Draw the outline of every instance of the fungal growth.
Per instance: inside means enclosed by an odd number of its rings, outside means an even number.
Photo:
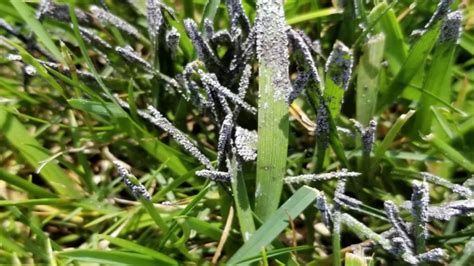
[[[130,173],[120,161],[115,161],[114,164],[119,174],[123,181],[123,182],[130,191],[132,194],[136,199],[140,199],[151,200],[151,196],[143,185],[139,183],[137,179],[132,175]]]

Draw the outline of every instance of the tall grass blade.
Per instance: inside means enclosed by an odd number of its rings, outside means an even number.
[[[385,45],[385,34],[379,34],[370,38],[362,48],[363,54],[359,61],[357,72],[356,101],[356,118],[362,125],[367,126],[370,120],[374,117],[379,87],[378,76],[381,66],[381,62],[383,58]]]
[[[389,63],[389,68],[392,72],[397,73],[405,60],[408,54],[408,47],[405,42],[405,38],[402,31],[393,9],[387,10],[385,15],[381,17],[376,26],[377,32],[383,33],[386,39],[385,46],[384,54],[386,58]],[[379,15],[380,13],[389,8],[388,3],[382,2],[375,7],[371,12],[368,17],[369,22],[373,22]]]
[[[462,14],[460,11],[456,11],[449,14],[443,25],[438,42],[438,45],[435,50],[428,72],[425,78],[422,95],[419,102],[417,113],[415,119],[415,129],[425,135],[429,133],[430,131],[433,118],[431,108],[436,103],[434,99],[426,95],[426,92],[440,96],[440,98],[449,102],[451,93],[449,89],[452,72],[452,65],[454,58],[455,50],[460,34],[460,30],[462,19]]]
[[[290,83],[288,71],[289,64],[288,59],[288,43],[282,1],[258,0],[257,7],[256,31],[257,35],[257,51],[260,65],[259,72],[258,129],[257,183],[256,188],[255,211],[258,217],[264,221],[278,208],[286,167],[286,159],[288,143],[288,132],[289,128],[287,99],[290,89]]]

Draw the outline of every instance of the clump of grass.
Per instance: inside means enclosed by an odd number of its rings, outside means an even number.
[[[354,264],[360,265],[402,263],[414,265],[434,263],[462,264],[472,260],[473,170],[472,147],[472,71],[470,58],[474,45],[470,22],[473,12],[454,1],[408,3],[369,1],[336,1],[332,3],[258,0],[255,4],[245,1],[182,1],[178,5],[168,0],[82,3],[43,0],[38,3],[6,2],[0,11],[0,143],[0,210],[0,264],[68,264],[85,262],[128,265],[229,264]]]

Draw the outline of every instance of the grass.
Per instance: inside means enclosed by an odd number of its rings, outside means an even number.
[[[352,265],[435,264],[470,265],[473,245],[474,103],[474,7],[458,0],[438,7],[438,1],[350,1],[270,0],[96,1],[3,1],[0,16],[0,264],[97,265]]]

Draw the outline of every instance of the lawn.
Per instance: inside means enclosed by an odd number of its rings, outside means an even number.
[[[474,252],[474,4],[471,0],[318,0],[160,0],[3,0],[0,7],[0,265],[421,265],[472,265]]]

